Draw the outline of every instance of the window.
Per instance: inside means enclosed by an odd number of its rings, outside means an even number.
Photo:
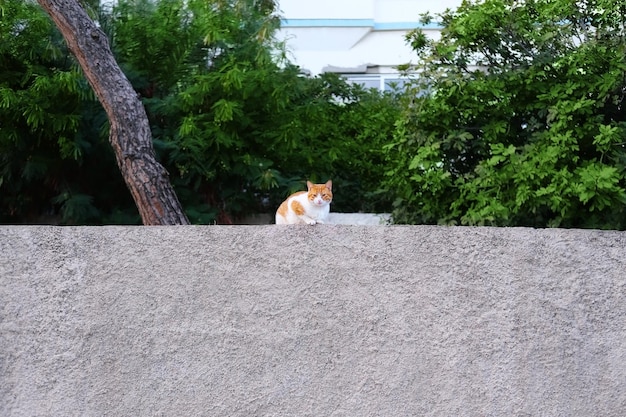
[[[349,83],[354,84],[361,84],[364,88],[368,89],[372,88],[380,90],[381,86],[381,80],[379,76],[360,76],[349,75],[344,77]]]
[[[408,80],[409,79],[403,78],[385,78],[384,81],[384,91],[401,91]]]
[[[362,75],[351,75],[353,74],[345,75],[342,76],[349,82],[353,84],[359,84],[367,89],[374,88],[383,91],[391,92],[395,89],[401,91],[405,84],[410,80],[407,78],[402,78],[398,77],[398,74]]]

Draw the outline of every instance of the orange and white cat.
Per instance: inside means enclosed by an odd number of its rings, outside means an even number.
[[[330,210],[330,204],[333,198],[332,189],[332,181],[330,180],[323,184],[314,184],[307,180],[307,191],[301,191],[293,194],[286,199],[278,208],[276,214],[276,224],[310,224],[308,225],[322,224],[326,221]]]

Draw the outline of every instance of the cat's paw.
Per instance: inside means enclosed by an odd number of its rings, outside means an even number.
[[[320,219],[316,220],[316,223],[319,224],[324,224],[324,221],[322,220],[318,220]]]
[[[310,225],[315,225],[317,223],[316,220],[312,219],[308,219],[307,221],[306,219],[306,223]]]

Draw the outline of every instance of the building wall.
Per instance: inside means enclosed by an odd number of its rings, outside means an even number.
[[[384,76],[397,73],[395,67],[415,60],[412,50],[405,44],[404,35],[414,28],[421,27],[432,37],[438,36],[439,27],[435,24],[424,27],[419,23],[420,15],[426,12],[439,13],[448,8],[454,8],[460,4],[460,0],[445,0],[437,2],[418,0],[324,0],[312,2],[297,0],[280,0],[280,6],[284,19],[278,38],[286,40],[293,60],[304,69],[316,74],[327,71],[351,73],[375,73]]]

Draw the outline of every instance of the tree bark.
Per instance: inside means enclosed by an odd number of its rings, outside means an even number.
[[[61,32],[70,50],[76,57],[87,79],[106,112],[110,123],[110,142],[114,150],[119,168],[139,211],[144,225],[163,225],[190,224],[170,183],[168,173],[155,157],[150,128],[145,110],[132,86],[114,59],[106,36],[89,17],[77,0],[38,0],[39,4],[45,9]]]

